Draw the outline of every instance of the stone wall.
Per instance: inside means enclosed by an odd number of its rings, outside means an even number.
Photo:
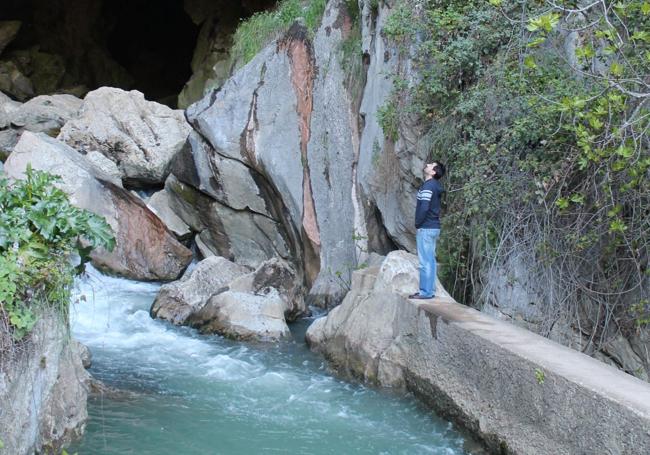
[[[480,438],[493,452],[512,454],[631,454],[650,453],[650,385],[603,363],[530,332],[456,303],[439,287],[438,298],[421,304],[404,296],[417,288],[417,258],[405,252],[390,253],[381,266],[355,272],[352,290],[341,305],[313,323],[306,334],[312,349],[323,353],[336,369],[379,385],[406,389],[416,394],[440,413],[465,427]]]

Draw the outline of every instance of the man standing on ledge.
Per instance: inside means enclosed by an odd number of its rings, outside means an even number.
[[[436,242],[440,234],[440,200],[444,189],[439,180],[445,175],[445,167],[442,163],[436,161],[426,164],[423,170],[425,181],[418,191],[415,221],[415,226],[417,230],[416,240],[420,274],[419,279],[419,292],[409,295],[410,299],[431,299],[435,297],[436,287]]]

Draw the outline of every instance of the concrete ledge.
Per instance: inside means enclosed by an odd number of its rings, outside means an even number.
[[[389,254],[374,280],[369,277],[358,277],[357,282],[342,304],[310,327],[307,337],[312,349],[323,353],[336,369],[380,385],[405,388],[413,392],[443,415],[466,427],[495,453],[547,455],[566,454],[650,454],[650,385],[599,361],[520,328],[493,318],[455,302],[448,296],[428,301],[410,300],[406,297],[417,281],[417,260],[402,251]],[[361,271],[360,274],[373,275],[375,271]]]

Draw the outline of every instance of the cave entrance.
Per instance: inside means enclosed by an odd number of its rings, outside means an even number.
[[[103,17],[112,18],[106,44],[109,55],[128,72],[133,81],[130,88],[144,92],[147,98],[171,104],[176,104],[175,98],[192,75],[191,62],[198,35],[199,28],[184,11],[183,2],[178,0],[157,0],[153,3],[149,0],[111,0],[103,4]]]
[[[57,93],[71,93],[80,96],[101,86],[112,86],[124,89],[136,89],[144,93],[146,98],[176,107],[178,94],[192,81],[195,99],[200,94],[201,84],[210,77],[209,71],[217,60],[228,57],[229,38],[239,22],[255,13],[273,7],[275,0],[116,0],[3,0],[3,6],[0,10],[0,21],[16,20],[21,22],[20,31],[0,53],[0,65],[7,63],[18,69],[33,84],[33,93],[28,95],[7,94],[21,101],[35,95]]]

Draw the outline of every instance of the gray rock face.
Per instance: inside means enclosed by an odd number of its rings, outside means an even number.
[[[66,122],[76,117],[82,105],[83,101],[74,95],[63,95],[42,95],[34,98],[21,105],[14,111],[10,117],[10,122],[12,127],[33,132],[43,132],[55,137]]]
[[[362,50],[369,60],[367,76],[359,114],[364,118],[364,126],[361,132],[358,178],[365,200],[378,208],[385,228],[394,243],[410,251],[415,252],[415,229],[413,223],[417,189],[421,183],[423,162],[428,152],[419,139],[423,136],[417,127],[418,121],[411,122],[406,118],[400,118],[397,142],[387,139],[378,121],[377,112],[389,100],[394,87],[393,80],[396,75],[409,83],[419,72],[413,67],[408,53],[400,52],[399,48],[386,37],[383,32],[386,22],[392,13],[396,2],[381,2],[378,8],[373,8],[371,0],[362,0]]]
[[[205,259],[198,264],[194,270],[179,281],[164,285],[152,305],[150,313],[153,317],[166,320],[178,325],[187,324],[189,316],[201,309],[212,295],[223,289],[234,279],[249,272],[248,268],[236,264],[222,257],[214,256]]]
[[[307,30],[295,23],[286,35],[265,48],[249,63],[237,71],[218,92],[214,92],[188,108],[186,116],[195,129],[209,143],[202,145],[198,139],[185,156],[192,156],[196,170],[188,169],[188,160],[183,160],[184,166],[175,166],[173,173],[181,181],[208,194],[220,202],[233,208],[238,205],[269,216],[277,222],[278,236],[285,238],[299,269],[305,271],[311,302],[325,307],[339,302],[346,290],[339,276],[347,277],[366,248],[354,240],[366,236],[365,216],[355,178],[358,145],[356,141],[357,119],[344,83],[347,77],[340,61],[338,47],[350,32],[350,23],[342,1],[328,2],[321,25],[311,43]],[[202,234],[202,241],[208,246],[211,240]],[[228,227],[224,225],[224,235],[232,236]]]
[[[166,106],[145,100],[142,93],[135,91],[126,92],[115,88],[103,87],[87,94],[78,118],[68,122],[61,131],[59,139],[82,152],[99,151],[116,163],[122,173],[125,184],[136,186],[146,186],[163,184],[168,174],[171,161],[184,144],[190,129],[184,119],[182,111],[172,110]]]
[[[190,262],[192,255],[190,251],[178,242],[159,219],[138,198],[111,182],[111,178],[89,163],[81,154],[64,144],[41,133],[24,132],[19,142],[5,164],[5,171],[8,176],[14,178],[21,178],[29,163],[35,169],[47,171],[62,176],[60,187],[70,195],[71,202],[78,207],[87,209],[104,217],[113,229],[116,237],[116,246],[113,253],[98,249],[91,254],[95,265],[126,277],[142,280],[175,280]]]
[[[312,324],[307,332],[307,339],[312,349],[322,353],[336,369],[375,384],[406,389],[413,392],[443,415],[458,422],[483,440],[491,451],[526,455],[593,453],[637,454],[650,451],[650,385],[587,356],[559,345],[549,340],[458,304],[445,295],[430,301],[409,300],[403,295],[417,283],[417,259],[403,252],[393,252],[388,255],[381,266],[354,271],[352,289],[342,304]]]
[[[30,336],[28,349],[16,352],[14,358],[7,353],[3,353],[3,363],[0,372],[0,437],[4,444],[3,454],[25,454],[39,452],[48,446],[56,452],[62,445],[83,434],[87,417],[86,403],[88,374],[83,367],[81,359],[58,315],[47,313],[38,321]]]
[[[191,235],[191,231],[189,227],[176,213],[172,211],[169,205],[169,193],[163,190],[153,194],[147,202],[147,205],[151,211],[157,215],[165,224],[170,231],[174,233],[179,240],[183,240],[188,239]]]
[[[216,333],[227,337],[241,340],[274,341],[291,336],[284,317],[285,303],[276,290],[272,288],[265,288],[261,294],[252,294],[240,292],[226,291],[212,296],[204,307],[190,318],[190,324],[198,328],[204,333]]]
[[[280,231],[280,223],[274,219],[250,210],[238,210],[217,201],[194,188],[181,182],[171,174],[164,187],[168,194],[170,207],[193,231],[198,232],[203,246],[210,252],[254,269],[267,259],[276,256],[288,258],[288,248]]]

